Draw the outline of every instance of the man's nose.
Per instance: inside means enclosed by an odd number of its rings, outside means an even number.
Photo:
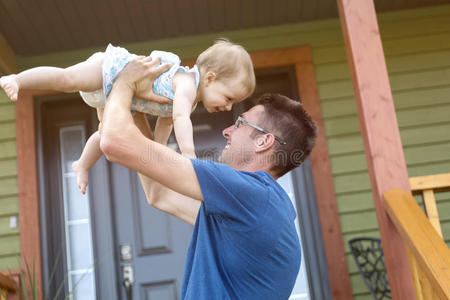
[[[226,139],[230,137],[232,130],[235,128],[234,125],[232,125],[226,128],[222,131],[222,134]]]

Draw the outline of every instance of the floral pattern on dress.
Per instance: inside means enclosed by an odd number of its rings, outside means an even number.
[[[172,67],[167,71],[160,75],[155,81],[152,88],[154,93],[168,98],[173,100],[174,92],[172,86],[173,77],[177,71],[192,72],[195,74],[195,80],[196,88],[198,88],[199,80],[199,72],[196,65],[192,68],[180,66],[181,61],[179,57],[173,53],[162,51],[153,51],[150,55],[152,58],[161,57],[161,64],[168,63],[173,63]],[[120,72],[136,55],[129,53],[126,49],[119,47],[115,47],[109,44],[105,52],[105,56],[102,68],[103,78],[103,90],[106,100],[111,90],[114,82]],[[173,108],[172,104],[162,104],[135,98],[133,98],[131,108],[132,110],[141,112],[152,115],[164,117],[171,117]]]

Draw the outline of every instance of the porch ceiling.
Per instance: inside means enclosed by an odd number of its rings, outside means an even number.
[[[110,42],[118,44],[209,33],[235,30],[331,18],[338,18],[336,0],[136,0],[0,0],[0,31],[16,55],[31,55],[92,47],[103,46]],[[436,5],[449,2],[449,0],[375,0],[377,11],[387,11]]]

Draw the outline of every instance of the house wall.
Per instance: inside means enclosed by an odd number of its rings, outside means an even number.
[[[15,132],[15,113],[14,106],[4,93],[0,92],[0,270],[14,269],[18,265],[20,253],[19,234],[19,228],[10,228],[10,224],[11,218],[16,219],[18,224],[17,215],[18,217],[18,201],[17,178]]]
[[[322,21],[215,34],[126,45],[130,51],[141,54],[148,53],[149,49],[162,49],[174,52],[187,59],[195,57],[217,37],[224,36],[243,45],[250,51],[288,47],[309,44],[312,49],[318,86],[333,174],[344,240],[362,236],[379,236],[362,141],[360,135],[350,73],[348,68],[339,20]],[[379,15],[379,22],[400,129],[410,176],[450,172],[450,5],[389,13]],[[18,214],[18,200],[16,176],[15,123],[14,106],[5,98],[4,93],[0,96],[0,270],[17,268],[19,251],[19,230],[9,228],[10,217]],[[95,51],[104,49],[84,49],[84,50],[27,57],[18,57],[19,70],[39,65],[67,66],[86,58]],[[450,194],[438,195],[438,207],[445,241],[450,245]],[[346,246],[349,266],[355,299],[371,299]]]

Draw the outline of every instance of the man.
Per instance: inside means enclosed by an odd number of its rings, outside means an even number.
[[[135,82],[144,77],[155,78],[168,67],[163,66],[155,67],[158,63],[150,58],[140,57],[130,63],[119,76],[108,99],[104,114],[101,147],[108,159],[138,172],[149,203],[161,210],[174,215],[193,225],[194,230],[187,256],[181,299],[287,299],[291,293],[300,265],[300,247],[294,223],[295,211],[288,196],[277,183],[276,179],[302,163],[312,150],[316,135],[315,124],[299,103],[280,95],[265,95],[256,106],[240,116],[235,124],[222,131],[227,143],[218,163],[185,158],[172,150],[145,137],[135,125],[129,111],[131,101],[135,88]],[[136,123],[146,132],[141,120]]]

